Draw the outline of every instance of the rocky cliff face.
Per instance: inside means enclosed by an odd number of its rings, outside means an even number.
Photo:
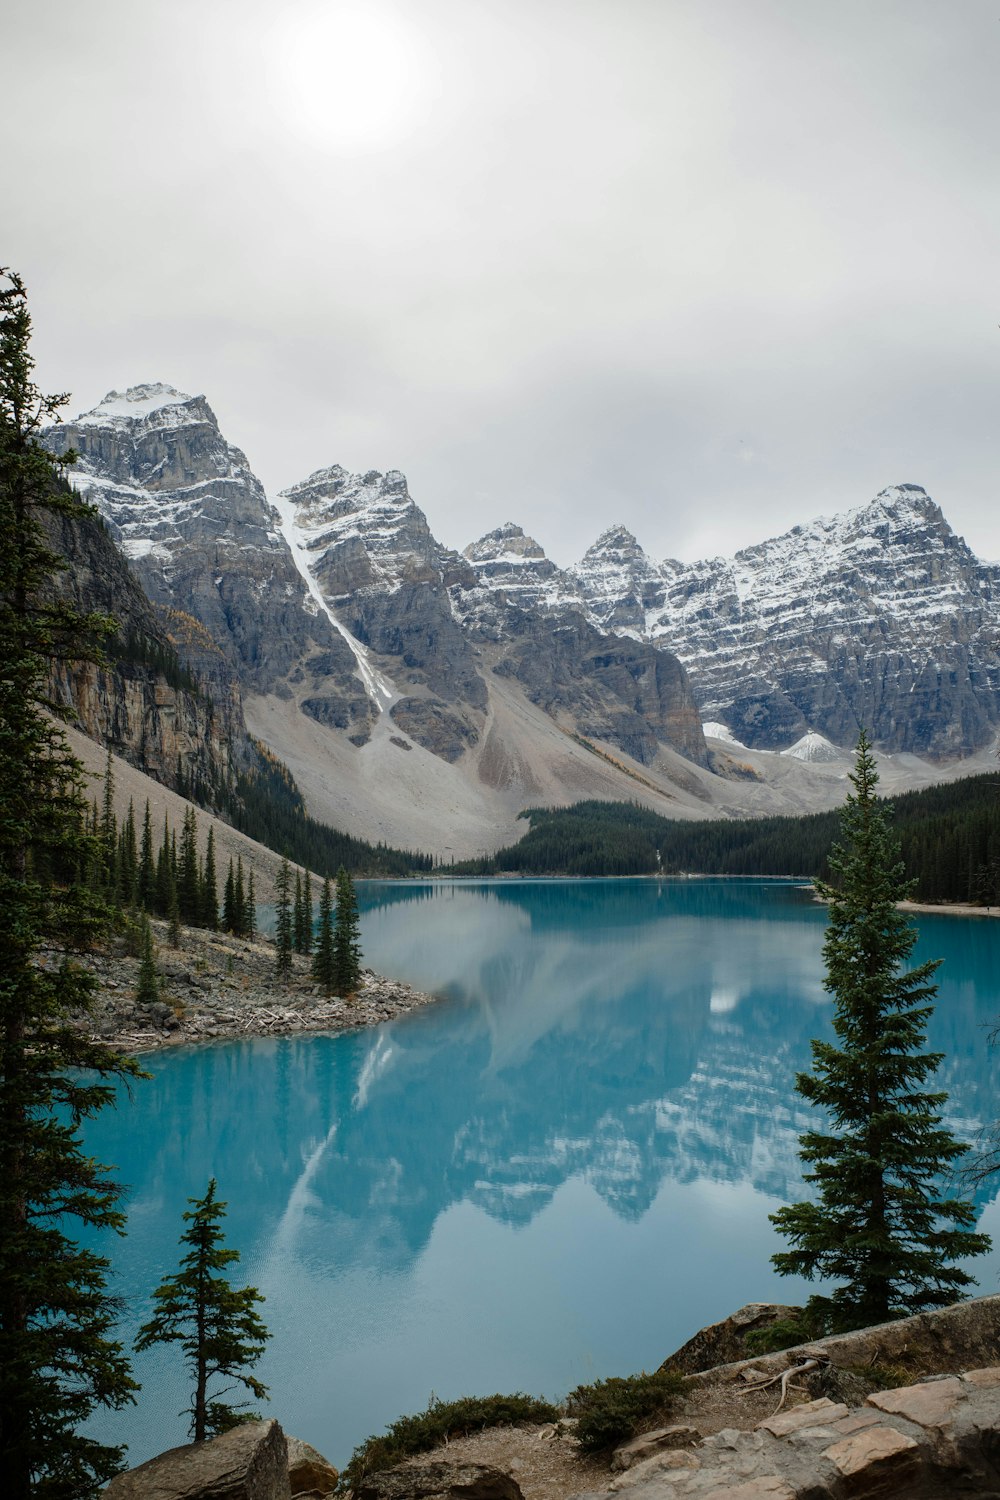
[[[738,741],[755,748],[782,750],[812,732],[843,746],[853,744],[863,724],[881,748],[939,757],[960,756],[988,744],[1000,722],[1000,568],[980,563],[921,487],[903,484],[883,491],[870,504],[831,519],[821,519],[734,555],[686,565],[669,559],[655,564],[625,527],[606,530],[574,568],[559,571],[517,527],[505,526],[465,550],[479,581],[474,610],[483,621],[499,599],[519,599],[538,611],[567,618],[582,613],[594,627],[674,652],[686,670],[703,720],[723,724]]]
[[[747,746],[781,751],[813,732],[840,746],[852,745],[862,724],[883,749],[940,757],[960,756],[988,744],[1000,723],[1000,568],[981,563],[948,524],[939,508],[919,485],[898,485],[881,492],[870,504],[830,519],[821,519],[734,555],[686,565],[672,560],[654,564],[627,529],[615,526],[601,536],[574,568],[559,571],[517,527],[503,527],[465,550],[479,582],[472,609],[483,623],[501,602],[517,599],[548,615],[583,615],[594,627],[673,651],[687,671],[703,721],[714,721]]]
[[[746,745],[778,749],[812,730],[840,745],[853,743],[862,724],[882,749],[940,756],[961,755],[988,743],[1000,720],[1000,580],[997,569],[980,563],[921,487],[906,485],[887,489],[866,506],[831,519],[822,519],[735,555],[690,566],[664,565],[665,600],[646,623],[649,638],[669,643],[689,669],[704,717],[721,720]]]
[[[205,397],[190,397],[157,382],[110,393],[94,410],[49,430],[45,440],[55,453],[75,448],[80,458],[72,473],[73,487],[97,506],[153,603],[183,611],[201,623],[248,689],[287,691],[287,677],[313,669],[318,673],[331,717],[345,725],[368,716],[368,701],[351,651],[310,598],[280,530],[278,517],[242,452],[224,439]]]
[[[199,784],[207,795],[253,758],[243,715],[239,683],[222,654],[195,620],[175,612],[157,612],[100,521],[55,517],[50,527],[54,549],[64,557],[68,567],[56,578],[56,590],[82,610],[112,615],[120,628],[105,646],[105,664],[60,664],[54,671],[52,687],[55,700],[73,706],[81,729],[165,785],[176,786],[179,771],[186,784]],[[179,657],[193,664],[193,674],[179,671]]]
[[[361,644],[376,652],[395,690],[389,711],[396,724],[418,743],[453,762],[479,742],[488,709],[491,671],[518,680],[531,700],[573,732],[612,743],[644,764],[652,764],[663,742],[704,766],[707,755],[696,709],[682,669],[668,652],[603,636],[578,611],[565,615],[562,605],[577,598],[573,586],[517,526],[503,526],[460,556],[438,544],[399,471],[351,475],[338,466],[317,472],[282,495],[291,510],[297,540],[326,601]],[[487,665],[482,650],[496,646]]]

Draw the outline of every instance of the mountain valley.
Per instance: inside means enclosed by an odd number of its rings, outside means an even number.
[[[79,453],[71,482],[94,504],[148,596],[180,660],[205,687],[220,755],[248,756],[249,732],[290,768],[313,815],[370,840],[423,848],[444,862],[488,852],[517,836],[520,810],[587,799],[634,799],[670,817],[742,816],[824,808],[840,803],[857,727],[868,726],[880,752],[883,787],[891,792],[988,768],[1000,720],[1000,568],[979,562],[922,488],[899,484],[854,511],[807,525],[724,560],[655,563],[622,526],[605,531],[574,568],[560,569],[520,527],[508,522],[458,553],[439,544],[400,471],[321,469],[269,500],[242,452],[226,441],[205,398],[151,383],[110,394],[93,410],[47,431],[50,448]],[[152,754],[147,711],[142,727],[90,703],[84,727],[160,780],[195,771],[193,737]]]

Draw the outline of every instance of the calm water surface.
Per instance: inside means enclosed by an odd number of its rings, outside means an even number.
[[[520,1389],[557,1398],[580,1381],[652,1368],[700,1326],[751,1300],[797,1300],[805,1285],[773,1276],[768,1257],[779,1246],[766,1215],[801,1192],[796,1134],[812,1122],[792,1086],[796,1070],[809,1065],[809,1037],[828,1034],[832,1004],[822,987],[823,912],[799,886],[769,882],[641,880],[362,885],[365,962],[445,997],[439,1005],[364,1034],[210,1045],[152,1057],[153,1080],[88,1128],[87,1145],[130,1185],[128,1239],[110,1244],[127,1341],[149,1313],[151,1289],[177,1265],[181,1212],[214,1174],[228,1206],[227,1241],[242,1251],[242,1273],[268,1296],[263,1315],[274,1336],[258,1371],[273,1391],[273,1415],[340,1465],[362,1438],[437,1397]],[[922,916],[916,958],[945,958],[930,1043],[947,1054],[941,1073],[952,1125],[969,1135],[1000,1112],[997,1059],[983,1028],[999,1012],[1000,922]],[[185,1438],[188,1384],[170,1349],[137,1358],[140,1405],[94,1424],[102,1438],[128,1442],[133,1464]],[[1000,1215],[993,1190],[981,1192],[982,1224],[1000,1242]],[[983,1291],[997,1291],[1000,1251],[973,1266]]]

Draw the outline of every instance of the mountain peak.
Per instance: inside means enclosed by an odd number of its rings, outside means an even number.
[[[622,524],[617,524],[608,528],[600,534],[584,555],[583,562],[608,559],[620,560],[645,558],[644,551],[634,534]]]
[[[463,554],[469,561],[476,562],[496,561],[502,558],[510,562],[547,560],[544,551],[536,541],[525,533],[521,527],[512,522],[508,522],[485,535],[465,548]]]
[[[91,410],[75,418],[75,425],[103,425],[123,421],[143,421],[153,414],[166,408],[186,406],[193,401],[204,401],[203,397],[193,397],[164,382],[148,382],[129,387],[124,392],[116,390],[109,391],[99,404]]]

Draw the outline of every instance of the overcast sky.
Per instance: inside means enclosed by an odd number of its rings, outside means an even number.
[[[811,517],[861,504],[889,482],[923,483],[981,556],[1000,557],[997,435],[1000,4],[993,0],[320,0],[6,0],[0,57],[0,122],[6,144],[0,256],[28,281],[40,384],[72,391],[71,414],[94,405],[108,390],[158,378],[205,396],[271,491],[335,461],[355,470],[402,468],[436,535],[456,548],[506,520],[519,521],[563,565],[574,561],[607,524],[626,523],[654,557],[724,554]]]

